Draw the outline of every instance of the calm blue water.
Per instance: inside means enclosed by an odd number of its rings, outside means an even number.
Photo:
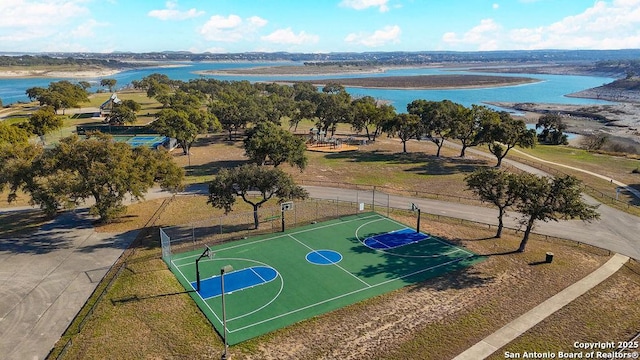
[[[587,99],[569,98],[564,95],[605,84],[614,80],[613,78],[584,76],[523,74],[500,74],[504,76],[526,76],[542,80],[538,83],[495,88],[443,90],[400,90],[357,88],[346,88],[354,96],[368,95],[377,99],[390,101],[400,113],[406,110],[406,105],[417,98],[437,101],[447,99],[468,106],[489,101],[562,103],[573,104],[598,104],[607,103],[606,101]],[[302,65],[298,63],[281,62],[277,63],[194,63],[188,62],[181,67],[165,68],[149,68],[126,71],[109,77],[117,80],[117,86],[122,87],[134,80],[139,80],[153,73],[163,73],[173,79],[185,81],[200,77],[211,77],[222,80],[276,81],[283,80],[310,80],[315,79],[349,77],[348,75],[338,76],[334,75],[326,76],[206,76],[195,74],[196,71],[276,65]],[[0,99],[6,104],[28,100],[25,94],[26,89],[34,86],[47,87],[49,82],[63,79],[38,78],[36,79],[0,79]],[[398,69],[380,73],[358,75],[368,77],[445,74],[469,74],[469,72],[434,69]],[[94,91],[99,89],[98,85],[100,78],[94,79],[68,79],[72,80],[85,80],[95,85],[89,90]]]

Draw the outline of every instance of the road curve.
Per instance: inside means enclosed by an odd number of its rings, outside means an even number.
[[[600,219],[590,222],[584,222],[580,220],[571,220],[556,222],[538,222],[534,230],[536,233],[573,240],[602,248],[640,260],[640,218],[601,204],[597,210],[600,214]],[[497,225],[497,210],[493,208],[443,201],[386,194],[376,190],[375,197],[376,206],[386,207],[387,203],[393,208],[408,209],[411,203],[418,205],[422,212],[432,214],[452,217],[489,224]],[[314,186],[304,186],[312,198],[327,199],[335,199],[346,201],[372,203],[374,194],[370,191]],[[505,220],[505,226],[518,228],[519,213],[510,212]],[[596,202],[592,199],[587,198],[588,202]]]

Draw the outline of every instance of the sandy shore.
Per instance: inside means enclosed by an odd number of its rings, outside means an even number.
[[[367,66],[345,65],[341,66],[337,65],[333,66],[296,66],[287,65],[283,66],[260,66],[248,68],[223,69],[217,70],[208,70],[195,72],[196,74],[207,75],[242,76],[246,75],[265,76],[320,76],[343,75],[383,73],[389,70],[400,69],[437,68],[442,68],[442,65],[431,65],[419,66],[415,65],[409,66]]]
[[[10,70],[0,70],[0,78],[39,78],[43,77],[58,78],[93,78],[108,77],[123,71],[123,69],[112,69],[100,68],[98,69],[74,70],[60,70],[38,69]]]

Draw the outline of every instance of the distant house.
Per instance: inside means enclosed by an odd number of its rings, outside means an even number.
[[[109,115],[113,109],[114,106],[121,103],[122,101],[123,100],[119,99],[116,93],[113,93],[110,98],[106,101],[99,107],[100,111],[100,116],[104,117],[105,116]]]

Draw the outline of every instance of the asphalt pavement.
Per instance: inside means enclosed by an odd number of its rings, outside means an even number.
[[[32,235],[21,237],[0,239],[0,323],[0,358],[8,360],[44,359],[69,325],[105,274],[134,238],[137,232],[119,234],[96,233],[85,210],[64,213]]]

